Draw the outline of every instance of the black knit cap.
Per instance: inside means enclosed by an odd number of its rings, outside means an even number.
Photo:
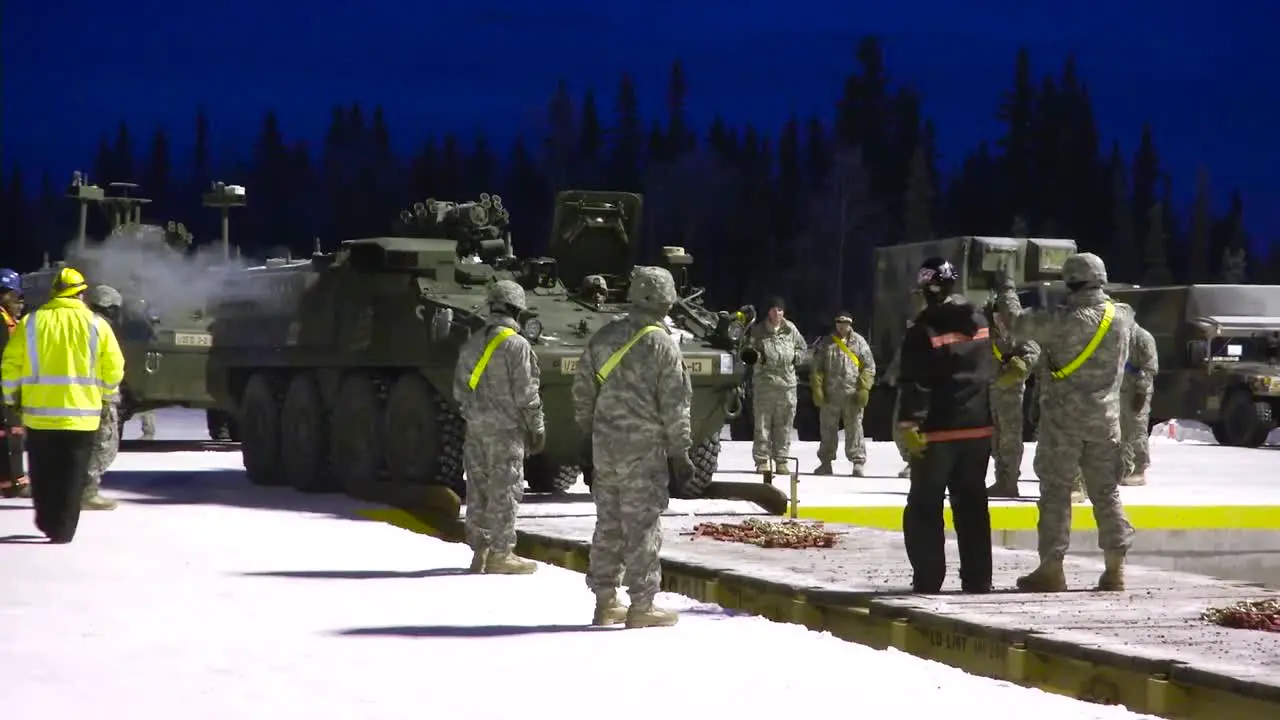
[[[773,296],[768,299],[766,309],[768,310],[776,308],[785,312],[786,308],[785,301],[779,296]]]

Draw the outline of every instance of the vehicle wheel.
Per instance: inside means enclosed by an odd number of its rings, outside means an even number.
[[[461,424],[461,420],[422,376],[416,373],[406,373],[397,379],[389,394],[386,407],[386,451],[388,471],[393,482],[416,485],[442,485],[451,488],[460,495],[465,491],[462,469],[462,434],[456,426]]]
[[[544,456],[533,456],[526,459],[525,466],[525,476],[530,492],[560,494],[565,493],[577,483],[581,468],[575,465],[556,466],[547,461]]]
[[[249,481],[258,485],[283,485],[286,481],[281,471],[280,454],[280,405],[270,379],[265,374],[255,373],[247,384],[241,400],[243,422],[246,430],[246,441],[242,443],[242,455]]]
[[[682,499],[697,499],[702,497],[713,480],[715,472],[718,466],[718,458],[721,448],[721,440],[719,436],[713,436],[692,449],[690,455],[694,468],[693,478],[686,484],[680,485],[673,476],[670,480],[669,489],[671,497]]]
[[[348,376],[342,381],[333,410],[329,431],[332,472],[336,483],[349,494],[358,497],[371,485],[377,481],[382,465],[383,453],[383,418],[382,404],[372,377],[362,372]],[[246,426],[246,434],[252,430]]]
[[[281,413],[281,467],[288,484],[303,492],[322,492],[336,490],[329,467],[326,413],[318,385],[312,375],[306,373],[295,376],[289,383]]]
[[[210,409],[206,411],[206,422],[210,439],[214,441],[231,441],[236,439],[233,429],[234,422],[230,413],[223,411]]]
[[[1255,401],[1251,394],[1244,390],[1234,390],[1229,393],[1224,402],[1215,434],[1221,444],[1232,446],[1255,448],[1262,445],[1276,425],[1271,404],[1265,401]]]

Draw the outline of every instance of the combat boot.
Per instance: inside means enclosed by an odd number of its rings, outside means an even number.
[[[1142,486],[1146,484],[1145,473],[1141,472],[1137,472],[1121,479],[1120,485],[1125,486]]]
[[[854,465],[851,472],[851,477],[865,477],[865,472],[862,466],[858,465]]]
[[[1099,591],[1121,591],[1125,590],[1124,569],[1126,555],[1124,551],[1104,551],[1105,568],[1099,579],[1097,589]]]
[[[758,473],[765,474],[773,472],[771,465],[768,461],[756,461],[756,472]]]
[[[989,498],[997,498],[1016,499],[1021,497],[1019,488],[1016,483],[1005,483],[997,482],[986,491]]]
[[[911,477],[911,467],[908,463],[903,469],[899,471],[898,476],[900,478],[907,479]]]
[[[481,549],[479,550],[474,550],[472,559],[468,569],[470,573],[477,574],[484,573],[489,554],[488,549]]]
[[[520,558],[512,553],[491,553],[485,563],[484,574],[501,574],[518,575],[535,573],[538,563]]]
[[[629,609],[618,600],[616,590],[606,594],[598,595],[596,599],[596,603],[592,621],[592,626],[609,626],[622,624],[627,621]]]
[[[813,475],[828,476],[833,474],[833,469],[830,462],[823,462],[813,471]]]
[[[82,500],[81,506],[82,510],[99,511],[109,511],[118,508],[118,502],[112,499],[104,497],[96,493],[85,496]]]
[[[786,475],[790,474],[788,462],[785,458],[776,462],[776,466],[775,473],[781,475]]]
[[[1061,560],[1042,560],[1039,566],[1029,574],[1018,578],[1016,584],[1018,589],[1025,592],[1048,593],[1063,592],[1067,590],[1065,575]]]
[[[23,497],[30,498],[29,481],[25,476],[17,479],[6,485],[0,489],[0,497],[10,499]]]
[[[626,628],[633,629],[652,627],[666,627],[675,625],[678,621],[678,613],[657,607],[651,602],[640,604],[633,604],[628,610],[625,621]]]

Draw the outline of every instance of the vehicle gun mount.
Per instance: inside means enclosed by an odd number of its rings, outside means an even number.
[[[414,204],[411,209],[401,211],[395,230],[397,234],[407,237],[454,240],[457,244],[457,256],[462,259],[477,258],[480,262],[500,267],[507,265],[514,257],[511,235],[509,230],[510,214],[503,204],[502,198],[495,194],[481,193],[478,200],[462,202],[442,201],[431,198]]]
[[[84,250],[87,238],[88,205],[96,204],[103,208],[107,215],[112,230],[131,223],[141,224],[142,206],[151,202],[150,199],[130,194],[139,187],[133,183],[119,182],[109,183],[105,190],[97,185],[90,184],[86,175],[80,171],[74,171],[66,197],[76,200],[79,205],[79,212],[76,245],[76,250]]]
[[[221,230],[221,242],[224,261],[229,261],[231,254],[229,212],[231,208],[242,207],[246,205],[246,191],[244,187],[239,185],[228,185],[219,181],[214,181],[211,186],[211,191],[202,195],[202,203],[204,207],[216,208],[220,210]]]

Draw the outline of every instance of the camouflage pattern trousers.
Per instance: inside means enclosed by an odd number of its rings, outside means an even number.
[[[155,424],[154,413],[150,411],[140,413],[140,420],[142,431],[142,435],[144,439],[153,439],[156,433],[156,428]]]
[[[892,438],[903,462],[909,463],[911,459],[905,439],[904,435],[899,427],[900,406],[900,402],[895,395],[895,400],[892,417]]]
[[[795,387],[784,387],[755,383],[752,389],[752,402],[754,429],[752,456],[758,466],[768,463],[770,459],[781,462],[790,456],[791,436],[797,410],[797,391]]]
[[[867,459],[863,428],[863,408],[855,403],[853,396],[834,395],[826,397],[826,402],[819,408],[820,434],[820,443],[817,455],[820,462],[829,463],[835,459],[840,425],[843,421],[845,436],[845,457],[857,467],[865,465]]]
[[[103,477],[117,456],[120,442],[119,424],[119,408],[117,403],[104,403],[99,427],[95,434],[88,465],[88,479],[84,493],[85,497],[93,497],[98,494]]]
[[[1001,387],[993,383],[990,390],[990,403],[994,429],[994,435],[992,443],[992,456],[994,460],[996,486],[1009,488],[1016,487],[1019,478],[1024,449],[1023,438],[1023,406],[1025,382],[1021,382],[1011,387]]]
[[[1122,392],[1121,400],[1122,466],[1123,466],[1122,477],[1143,473],[1150,467],[1150,450],[1149,446],[1150,436],[1149,420],[1150,416],[1150,402],[1149,398],[1140,411],[1134,411],[1132,407],[1133,395]]]
[[[497,553],[511,552],[516,544],[515,520],[524,489],[524,443],[522,434],[514,431],[475,432],[476,428],[470,425],[464,444],[464,457],[467,490],[465,520],[465,533],[467,544],[475,551],[487,550]]]
[[[1085,488],[1091,502],[1098,533],[1098,544],[1101,549],[1127,551],[1131,544],[1134,531],[1125,514],[1119,496],[1118,487],[1121,476],[1121,454],[1118,427],[1110,438],[1099,432],[1100,437],[1089,437],[1064,426],[1059,417],[1043,413],[1033,469],[1040,480],[1038,532],[1038,549],[1041,560],[1062,560],[1069,549],[1072,511],[1071,494],[1078,477],[1082,477]]]
[[[662,545],[661,516],[669,504],[668,466],[665,454],[659,452],[646,456],[640,461],[612,461],[606,453],[596,453],[595,477],[591,489],[596,509],[596,523],[589,552],[589,567],[586,577],[587,586],[597,595],[606,595],[625,583],[632,605],[643,606],[651,603],[660,589],[662,576],[659,554]],[[597,438],[596,444],[599,448],[602,440]]]

